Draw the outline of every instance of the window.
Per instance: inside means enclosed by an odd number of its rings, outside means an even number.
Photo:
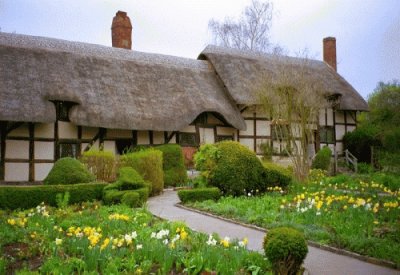
[[[234,139],[233,135],[218,135],[216,138],[216,142],[224,141],[225,140],[229,140],[233,141]]]
[[[197,138],[195,133],[179,133],[179,143],[181,146],[192,147],[197,147],[198,145]]]
[[[320,143],[328,143],[333,144],[335,141],[335,135],[334,128],[335,127],[331,126],[320,127]]]
[[[53,103],[55,104],[56,108],[56,112],[57,120],[64,121],[70,121],[69,118],[69,111],[72,106],[76,104],[77,103],[66,101],[54,101]]]
[[[133,140],[131,139],[120,139],[116,140],[116,145],[118,154],[122,155],[124,153],[128,150],[133,147]]]
[[[288,125],[272,125],[271,128],[272,139],[275,140],[284,140],[288,138],[288,134],[289,128],[288,130]]]
[[[60,143],[59,146],[59,158],[70,157],[75,158],[79,155],[77,155],[78,151],[78,144],[76,143]]]

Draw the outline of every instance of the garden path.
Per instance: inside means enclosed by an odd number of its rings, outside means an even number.
[[[176,191],[170,190],[165,190],[163,194],[159,196],[150,198],[148,202],[148,209],[155,215],[162,218],[173,221],[183,221],[193,230],[210,234],[215,232],[222,238],[226,236],[233,238],[243,239],[245,237],[249,238],[248,249],[254,250],[262,252],[262,244],[265,233],[259,230],[253,229],[187,210],[175,206],[179,201]],[[310,275],[320,274],[333,275],[347,274],[345,275],[373,275],[400,274],[400,271],[395,270],[381,266],[376,265],[353,258],[337,254],[317,248],[309,246],[309,252],[304,264]]]

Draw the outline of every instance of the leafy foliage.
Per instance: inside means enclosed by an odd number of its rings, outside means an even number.
[[[358,160],[358,161],[363,162],[370,163],[371,159],[371,146],[375,145],[379,145],[379,141],[376,137],[376,130],[371,127],[360,127],[355,130],[347,133],[343,136],[344,148],[349,150]]]
[[[116,178],[116,160],[115,156],[112,152],[106,151],[102,151],[92,149],[83,153],[80,161],[85,164],[89,171],[94,175],[95,175],[98,181],[113,182]]]
[[[187,180],[187,174],[182,149],[179,145],[175,144],[166,144],[164,145],[158,146],[155,148],[163,153],[163,161],[164,181],[164,185],[169,186],[176,186],[183,185]]]
[[[320,150],[318,152],[313,160],[311,168],[314,169],[319,169],[327,171],[329,171],[329,169],[331,161],[332,153],[331,149],[327,146],[325,146]]]
[[[70,184],[84,183],[88,183],[94,181],[95,177],[90,173],[84,165],[77,160],[73,158],[68,157],[66,158],[62,158],[57,161],[56,162],[51,170],[47,176],[43,181],[45,185]]]
[[[266,257],[271,261],[274,273],[277,274],[284,274],[295,275],[299,270],[308,252],[307,244],[303,234],[292,228],[282,227],[280,228],[275,228],[269,231],[265,237],[264,242],[264,248]]]
[[[160,194],[163,190],[164,186],[163,159],[161,151],[151,148],[135,152],[126,154],[121,156],[120,160],[121,164],[121,167],[128,166],[126,167],[131,167],[137,171],[143,178],[146,181],[150,182],[152,186],[151,190],[151,194],[154,195]]]
[[[178,195],[181,201],[181,202],[185,203],[191,201],[196,201],[213,200],[217,200],[221,197],[221,193],[219,189],[214,187],[212,188],[208,188],[188,189],[178,190]]]

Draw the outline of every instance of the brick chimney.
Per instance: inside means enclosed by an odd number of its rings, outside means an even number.
[[[112,29],[112,46],[115,47],[120,48],[131,49],[132,47],[132,26],[129,17],[128,17],[126,12],[120,11],[118,11],[113,19],[112,24],[111,31]]]
[[[337,67],[336,50],[336,38],[332,37],[327,37],[323,39],[323,60],[329,65],[336,71],[337,71]]]

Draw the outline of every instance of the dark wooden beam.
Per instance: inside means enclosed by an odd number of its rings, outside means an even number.
[[[153,145],[154,143],[153,131],[150,130],[148,133],[149,135],[149,141],[150,145]]]
[[[0,121],[0,181],[4,181],[5,177],[5,156],[6,144],[7,130],[6,132],[8,122],[2,121]]]
[[[32,182],[33,182],[35,178],[34,167],[34,150],[35,152],[34,145],[34,125],[33,123],[29,123],[28,125],[29,129],[29,181]]]
[[[174,135],[176,134],[177,136],[178,132],[176,131],[175,131],[171,132],[171,133],[167,138],[165,143],[169,143]]]

